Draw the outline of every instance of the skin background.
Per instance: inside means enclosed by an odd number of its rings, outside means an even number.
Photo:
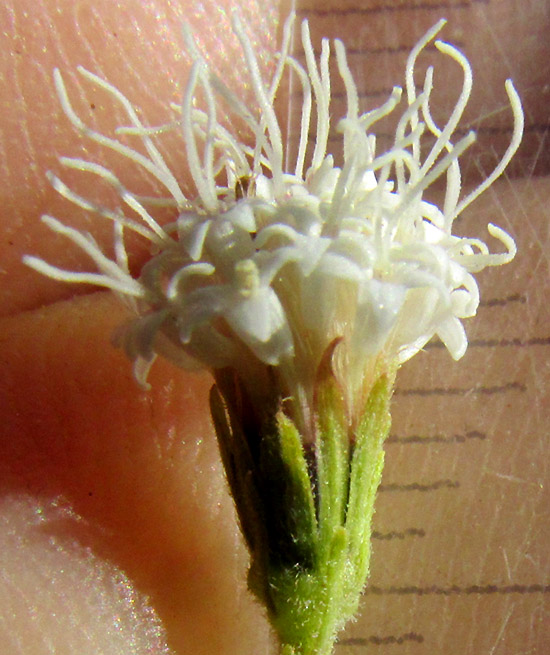
[[[180,99],[188,65],[181,53],[180,20],[187,17],[212,55],[212,64],[240,89],[243,84],[235,40],[230,36],[221,3],[12,1],[0,7],[2,51],[0,144],[3,176],[0,263],[2,269],[0,337],[0,469],[1,565],[6,592],[0,595],[0,640],[14,653],[166,653],[268,653],[268,631],[260,611],[245,593],[246,564],[207,415],[208,375],[178,371],[160,362],[151,373],[152,393],[143,392],[134,384],[129,363],[110,343],[112,332],[125,315],[108,294],[72,288],[38,276],[20,265],[21,254],[32,252],[70,268],[87,263],[39,224],[38,216],[46,211],[71,224],[93,230],[100,242],[110,243],[110,230],[58,197],[43,176],[59,155],[88,156],[120,170],[121,162],[79,139],[59,109],[51,78],[52,67],[60,66],[83,115],[102,129],[123,122],[105,98],[86,87],[73,72],[79,63],[110,80],[146,111],[148,123],[163,122],[166,103]],[[362,620],[350,628],[340,652],[382,647],[386,653],[543,653],[549,634],[548,602],[544,592],[505,594],[378,594],[375,590],[406,586],[466,589],[470,585],[549,585],[548,530],[548,380],[545,284],[548,279],[548,177],[546,132],[532,128],[512,173],[466,213],[460,228],[483,237],[484,225],[492,219],[515,236],[521,253],[511,266],[483,275],[483,299],[523,298],[484,308],[468,328],[471,339],[530,342],[534,347],[510,346],[473,347],[458,366],[440,348],[429,349],[401,370],[392,433],[403,436],[484,434],[461,447],[439,442],[423,449],[398,442],[388,444],[385,487],[448,481],[459,484],[411,494],[388,491],[380,494],[375,527],[381,536],[421,526],[426,536],[375,540],[371,580]],[[469,15],[452,9],[449,41],[465,41],[479,89],[469,115],[484,116],[506,104],[502,81],[512,74],[525,103],[528,126],[548,123],[548,4],[534,3],[473,3]],[[355,20],[323,15],[305,4],[296,7],[311,18],[313,36],[340,36],[358,50],[367,40],[367,31],[388,44],[413,43],[440,15],[424,12],[373,14]],[[243,7],[253,40],[268,53],[275,49],[278,20],[289,8],[253,3]],[[402,82],[402,73],[388,58],[376,68],[385,85]],[[172,169],[184,173],[182,153],[168,144],[165,151]],[[477,156],[465,167],[472,180],[492,163]],[[409,390],[443,388],[467,391],[432,397]],[[149,192],[146,182],[124,168],[125,182]],[[510,394],[475,391],[509,385]],[[402,639],[375,647],[371,637]],[[424,640],[401,638],[413,632]],[[136,243],[135,260],[143,256]]]

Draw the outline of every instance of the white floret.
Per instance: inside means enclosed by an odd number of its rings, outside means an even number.
[[[117,131],[141,139],[146,155],[86,126],[73,109],[59,71],[55,71],[55,82],[65,114],[83,135],[124,156],[163,185],[169,197],[143,198],[125,187],[106,167],[79,159],[61,158],[62,165],[101,179],[117,191],[121,206],[112,210],[87,200],[50,173],[53,186],[73,203],[115,223],[115,259],[108,259],[92,238],[45,216],[48,227],[75,242],[94,262],[100,273],[67,272],[30,256],[24,261],[40,272],[60,280],[96,283],[129,297],[137,317],[125,334],[126,350],[136,362],[136,371],[141,381],[158,352],[180,364],[187,355],[212,368],[232,366],[242,372],[260,365],[277,367],[286,392],[293,397],[311,399],[316,370],[325,351],[337,341],[337,370],[351,407],[361,394],[365,376],[382,361],[403,363],[437,335],[455,359],[461,358],[468,346],[462,319],[476,314],[480,295],[473,273],[509,262],[517,251],[512,237],[491,223],[487,231],[504,246],[505,252],[493,254],[482,240],[452,235],[453,220],[501,175],[519,145],[524,126],[520,100],[510,81],[505,84],[515,122],[510,146],[489,178],[462,199],[459,158],[476,137],[472,132],[454,142],[453,138],[472,89],[472,73],[467,59],[453,46],[436,40],[437,51],[459,64],[464,79],[454,108],[443,126],[435,124],[430,108],[434,68],[428,68],[419,94],[414,77],[416,59],[445,23],[441,20],[419,41],[408,58],[405,76],[406,96],[390,150],[376,152],[376,123],[400,107],[402,92],[398,86],[379,108],[361,114],[357,90],[342,42],[334,42],[338,70],[345,87],[348,111],[331,126],[330,43],[324,38],[318,60],[314,53],[307,20],[301,26],[304,66],[289,55],[294,17],[284,25],[283,42],[272,77],[264,79],[243,25],[235,14],[232,25],[242,47],[256,106],[249,107],[209,69],[188,28],[184,35],[193,63],[178,118],[159,128],[144,127],[130,102],[111,85],[81,68],[79,73],[112,96],[125,110],[131,124]],[[295,161],[285,161],[286,146],[273,104],[285,73],[296,75],[302,94],[300,133]],[[152,137],[181,126],[188,167],[197,192],[191,198],[185,195],[154,144]],[[136,280],[130,275],[124,238],[127,229],[149,240],[153,254]],[[246,142],[217,120],[220,100],[250,128],[251,141]],[[423,192],[441,176],[446,176],[446,196],[441,208],[423,199]],[[327,151],[331,127],[341,134],[344,155],[341,167]],[[155,206],[174,206],[175,218],[172,224],[161,226],[154,217]],[[316,140],[308,158],[308,138],[313,128]],[[432,145],[426,153],[422,146],[426,133],[431,135]],[[199,94],[206,106],[196,106]],[[314,107],[317,125],[311,125]]]

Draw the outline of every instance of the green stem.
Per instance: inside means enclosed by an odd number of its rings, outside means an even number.
[[[383,373],[373,387],[355,427],[350,427],[342,392],[329,366],[319,369],[314,407],[316,420],[314,445],[305,446],[294,422],[274,402],[259,408],[249,403],[246,390],[235,376],[219,374],[218,380],[226,405],[214,389],[211,398],[211,409],[228,478],[251,557],[249,587],[266,607],[269,619],[279,639],[281,655],[330,655],[339,630],[355,615],[369,571],[371,528],[376,493],[381,478],[384,458],[383,443],[390,426],[389,405],[394,377]]]
[[[320,518],[317,533],[315,564],[303,571],[296,567],[275,568],[270,571],[269,584],[274,609],[270,618],[281,640],[280,655],[331,655],[338,631],[356,612],[368,574],[371,549],[370,545],[375,496],[381,479],[384,458],[383,443],[390,427],[389,402],[391,395],[391,383],[384,377],[373,388],[356,432],[351,456],[340,444],[342,423],[334,417],[339,414],[338,402],[328,393],[318,408],[330,417],[318,422],[323,429],[318,436],[323,442],[318,449],[324,471],[318,471],[318,510]],[[346,483],[342,485],[341,472],[343,467],[341,458],[345,458]]]

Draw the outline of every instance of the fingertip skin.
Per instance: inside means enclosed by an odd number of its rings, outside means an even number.
[[[61,498],[90,526],[86,538],[96,555],[114,562],[150,600],[166,627],[169,643],[176,652],[214,652],[218,653],[253,652],[267,637],[257,610],[245,592],[246,555],[238,537],[232,504],[228,496],[209,417],[207,400],[212,381],[206,373],[187,373],[160,361],[151,370],[149,393],[140,389],[132,376],[131,364],[111,343],[112,330],[128,317],[110,293],[97,293],[0,320],[0,416],[0,476],[3,494],[30,494],[46,501]],[[62,527],[78,539],[77,526]]]

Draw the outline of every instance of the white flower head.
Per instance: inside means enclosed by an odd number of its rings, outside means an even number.
[[[298,414],[311,402],[316,373],[324,354],[333,350],[333,365],[351,411],[367,395],[376,370],[406,361],[436,334],[456,360],[463,355],[468,345],[461,319],[475,315],[480,298],[474,274],[486,267],[508,263],[516,254],[513,238],[490,223],[488,233],[502,243],[506,252],[492,255],[483,241],[452,235],[453,220],[501,174],[521,142],[523,124],[520,101],[511,81],[505,82],[515,122],[511,144],[493,173],[474,191],[462,198],[459,157],[475,138],[472,132],[457,140],[453,136],[470,95],[472,76],[468,61],[454,46],[435,40],[436,49],[463,69],[463,87],[446,124],[437,126],[430,112],[433,70],[428,68],[419,94],[414,77],[416,57],[444,26],[441,20],[417,44],[407,60],[404,99],[398,86],[379,108],[361,114],[356,86],[349,69],[343,43],[334,41],[337,67],[346,89],[347,113],[334,125],[343,142],[343,165],[337,166],[327,148],[331,126],[330,43],[324,38],[319,59],[314,55],[307,20],[300,26],[305,65],[289,55],[294,17],[290,16],[284,27],[283,43],[270,79],[264,77],[237,13],[232,25],[241,45],[256,105],[249,107],[209,69],[189,30],[183,31],[193,63],[177,121],[161,128],[145,128],[129,101],[113,86],[81,68],[80,74],[104,89],[126,110],[130,125],[118,130],[142,140],[141,152],[86,127],[72,108],[59,70],[54,78],[64,111],[78,130],[96,142],[122,154],[162,184],[170,198],[143,198],[129,190],[105,167],[79,159],[61,158],[62,165],[100,177],[118,191],[121,206],[115,211],[88,201],[68,188],[56,175],[49,175],[56,189],[71,201],[114,222],[115,258],[110,260],[91,237],[46,216],[45,223],[77,244],[92,258],[99,272],[75,273],[62,270],[34,257],[25,257],[26,264],[59,280],[91,282],[111,289],[125,298],[137,315],[122,338],[143,382],[152,359],[159,353],[184,366],[193,359],[212,369],[234,368],[251,389],[262,381],[266,368],[275,371],[282,396],[293,397]],[[302,93],[301,127],[295,160],[289,162],[274,104],[282,80],[287,73],[296,77]],[[153,141],[156,132],[181,128],[185,142],[187,164],[197,192],[193,197],[186,196]],[[151,243],[151,257],[136,278],[129,271],[124,236],[131,230]],[[376,152],[375,124],[392,112],[400,115],[390,150]],[[218,117],[221,102],[250,130],[248,139],[232,132]],[[427,186],[446,175],[446,196],[441,208],[422,199]],[[174,222],[161,226],[153,216],[158,205],[174,206]]]

